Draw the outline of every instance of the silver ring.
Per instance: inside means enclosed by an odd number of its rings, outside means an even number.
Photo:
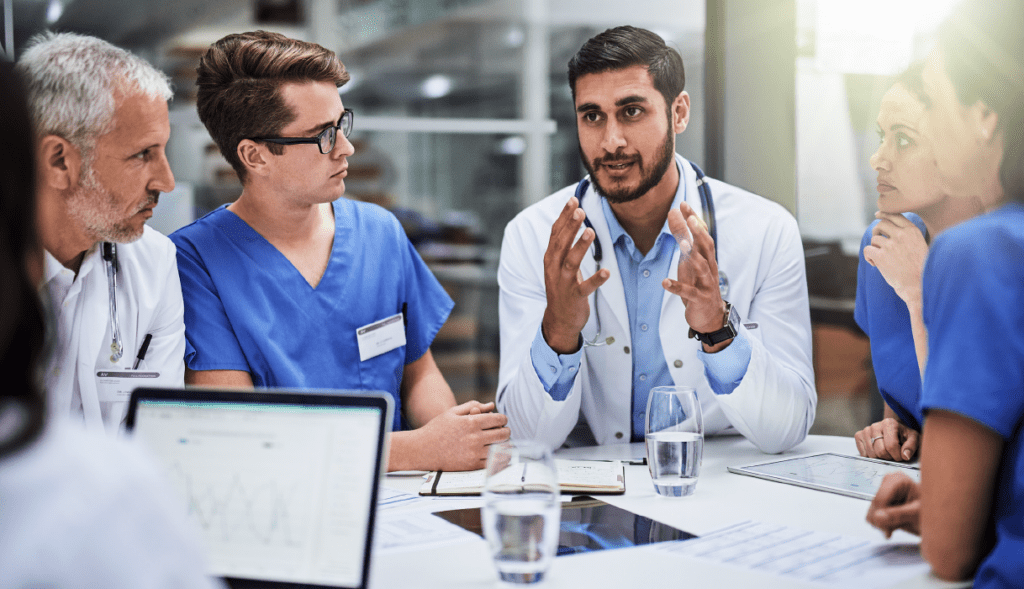
[[[880,436],[882,435],[875,437],[871,438],[870,443],[872,444],[877,440],[881,439],[885,436]]]

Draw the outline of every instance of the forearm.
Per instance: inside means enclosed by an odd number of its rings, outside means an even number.
[[[387,466],[387,472],[407,470],[435,470],[433,463],[426,454],[431,449],[421,442],[419,432],[413,431],[391,432],[389,440],[389,452]]]
[[[923,379],[928,356],[928,342],[927,329],[924,322],[923,315],[921,298],[919,294],[916,299],[912,298],[907,302],[909,311],[911,324],[913,341],[920,374]]]
[[[420,359],[405,367],[402,384],[402,399],[405,418],[413,428],[421,427],[446,410],[457,405],[453,393],[434,361],[429,349]]]

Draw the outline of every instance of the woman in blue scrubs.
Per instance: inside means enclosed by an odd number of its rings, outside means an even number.
[[[916,454],[923,417],[920,410],[921,375],[927,356],[927,337],[922,314],[921,276],[930,240],[948,228],[981,213],[979,199],[951,196],[941,185],[932,142],[922,131],[926,108],[921,77],[923,64],[918,63],[902,74],[883,97],[877,121],[880,146],[869,162],[877,172],[878,205],[877,220],[867,229],[862,240],[854,318],[870,340],[873,366],[879,390],[885,403],[885,418],[864,428],[854,436],[858,450],[862,456],[897,461],[911,460]]]
[[[397,219],[379,206],[342,199],[352,145],[347,139],[354,115],[343,107],[338,89],[349,77],[334,53],[320,46],[260,31],[228,36],[213,44],[199,63],[197,107],[202,120],[243,184],[240,198],[174,233],[185,306],[186,341],[186,384],[216,386],[354,389],[385,391],[395,400],[395,419],[390,440],[389,469],[462,470],[483,468],[489,444],[508,439],[505,416],[493,412],[493,405],[473,402],[457,405],[428,348],[453,306],[452,302],[411,245]],[[413,429],[402,432],[402,417]]]
[[[923,275],[923,307],[929,347],[921,403],[925,415],[920,486],[903,475],[890,475],[884,481],[868,513],[868,520],[888,534],[899,527],[922,535],[922,553],[938,577],[951,580],[974,578],[974,588],[1019,587],[1024,575],[1024,399],[1024,231],[1024,30],[1024,5],[1018,1],[996,0],[962,5],[943,27],[939,47],[928,57],[922,77],[931,104],[926,119],[926,133],[934,139],[937,165],[945,187],[953,195],[979,194],[988,212],[946,231],[933,242]]]

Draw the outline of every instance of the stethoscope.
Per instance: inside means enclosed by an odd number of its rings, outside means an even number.
[[[702,207],[702,216],[715,246],[716,263],[718,261],[717,230],[713,199],[708,183],[701,168],[693,162],[689,162],[696,175],[696,184]],[[594,308],[596,332],[593,340],[588,340],[583,336],[583,343],[585,347],[609,345],[615,342],[614,337],[608,337],[601,342],[601,325],[595,291],[595,303]],[[592,244],[596,266],[595,273],[600,270],[603,257],[602,247],[596,231],[589,217],[584,217],[584,224],[594,232],[594,240]],[[575,194],[578,203],[582,203],[582,199],[589,188],[590,184],[589,178],[584,178],[578,183]],[[719,266],[719,285],[721,296],[726,297],[729,290],[729,281],[723,270]]]
[[[111,326],[111,362],[118,362],[124,353],[120,334],[116,302],[117,266],[117,257],[116,244],[111,242],[103,242],[101,246],[102,257],[107,267],[107,277],[109,296],[109,310]]]

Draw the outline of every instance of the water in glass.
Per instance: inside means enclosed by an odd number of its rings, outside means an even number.
[[[659,432],[646,435],[647,452],[650,470],[657,494],[675,497],[687,496],[693,493],[698,479],[702,458],[703,436],[697,433],[687,432]]]
[[[551,501],[550,494],[539,498],[528,494],[505,494],[487,493],[484,498],[483,521],[485,535],[489,542],[494,562],[503,581],[517,583],[531,583],[541,581],[556,550],[560,521],[560,505]]]

